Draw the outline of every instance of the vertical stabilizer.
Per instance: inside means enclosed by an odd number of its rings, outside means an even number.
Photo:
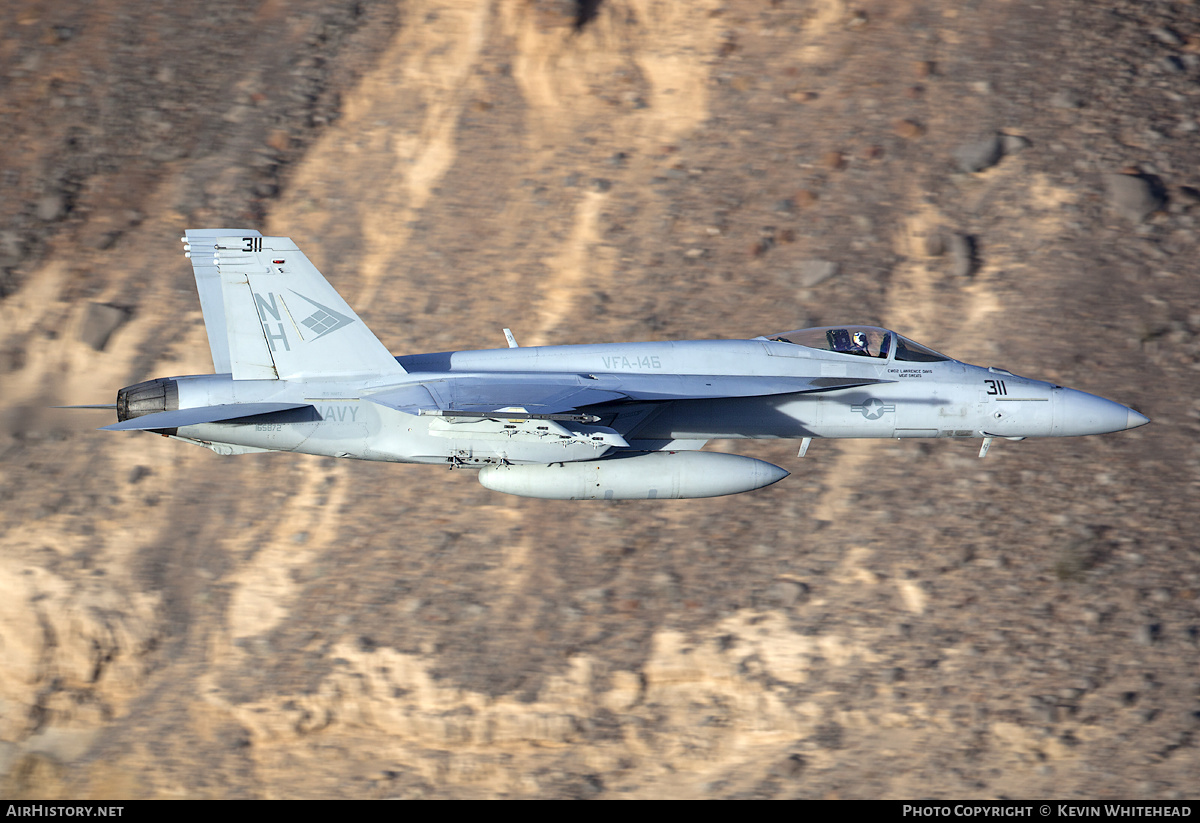
[[[211,248],[214,279],[205,266],[206,288],[219,282],[221,315],[225,336],[224,357],[235,380],[262,379],[307,379],[334,376],[377,376],[405,374],[402,367],[289,238],[263,237],[256,232],[234,233],[213,237],[210,230],[203,231],[204,254]],[[201,275],[196,246],[189,243],[199,287]],[[215,364],[219,361],[213,326],[208,328]],[[206,324],[210,324],[210,309],[202,295]]]

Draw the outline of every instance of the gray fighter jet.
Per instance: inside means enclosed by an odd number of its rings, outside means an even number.
[[[754,490],[782,480],[789,472],[759,459],[700,450],[709,439],[800,439],[802,457],[813,438],[982,438],[981,458],[994,439],[1101,434],[1143,426],[1149,419],[1130,408],[1091,394],[951,359],[888,329],[860,325],[802,329],[748,339],[521,347],[506,328],[507,348],[392,356],[291,240],[242,229],[187,230],[183,248],[192,261],[216,373],[160,378],[123,388],[117,394],[115,431],[147,431],[203,446],[223,455],[276,451],[477,469],[481,483],[489,489],[521,496],[564,499],[650,499],[711,497]]]

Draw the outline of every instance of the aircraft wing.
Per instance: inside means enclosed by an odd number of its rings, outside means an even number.
[[[869,378],[830,377],[772,377],[705,375],[506,373],[500,374],[475,373],[458,375],[445,375],[367,395],[364,399],[411,414],[460,411],[478,413],[520,408],[534,414],[556,414],[601,404],[625,401],[661,401],[742,397],[819,392],[894,381]]]
[[[611,386],[631,400],[675,400],[731,398],[822,392],[871,384],[893,382],[885,379],[841,377],[803,377],[716,375],[659,375],[640,373],[624,375],[620,374],[596,375],[596,380]]]
[[[399,387],[363,397],[369,401],[408,413],[465,411],[470,412],[487,412],[518,407],[535,414],[551,414],[570,411],[584,406],[627,399],[622,393],[580,384],[590,382],[581,376],[548,374],[534,375],[503,375],[447,377]]]
[[[309,403],[300,403],[262,402],[218,405],[151,413],[100,428],[109,431],[138,431],[168,429],[205,423],[223,422],[266,414],[313,407]]]

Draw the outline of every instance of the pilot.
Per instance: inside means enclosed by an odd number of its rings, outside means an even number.
[[[870,356],[866,334],[861,331],[857,331],[852,334],[850,347],[848,353],[865,356]]]

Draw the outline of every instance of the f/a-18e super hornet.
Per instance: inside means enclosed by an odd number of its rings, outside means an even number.
[[[480,482],[491,490],[531,497],[567,499],[650,499],[711,497],[759,489],[787,477],[788,471],[767,462],[733,454],[699,451],[711,439],[799,439],[801,457],[816,438],[982,438],[981,458],[994,440],[1120,432],[1149,422],[1131,408],[1091,394],[950,359],[895,332],[871,326],[812,328],[742,339],[520,347],[506,328],[507,348],[392,356],[291,240],[242,229],[188,230],[182,239],[194,271],[216,373],[153,379],[118,391],[114,431],[151,431],[228,455],[272,451],[478,469]]]

